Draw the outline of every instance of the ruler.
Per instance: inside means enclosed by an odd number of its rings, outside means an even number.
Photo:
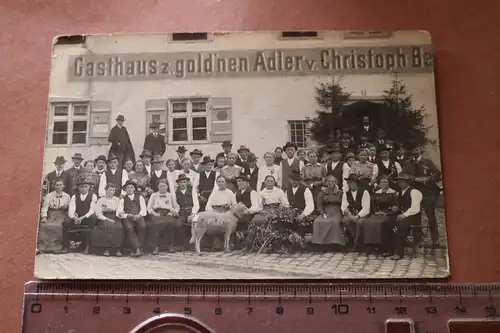
[[[233,333],[272,333],[276,332],[297,333],[321,332],[342,333],[439,333],[443,332],[460,333],[495,333],[500,331],[500,284],[426,284],[342,283],[338,284],[320,283],[192,283],[84,282],[31,282],[26,284],[24,298],[23,333],[73,333],[108,332],[158,333],[162,332]]]

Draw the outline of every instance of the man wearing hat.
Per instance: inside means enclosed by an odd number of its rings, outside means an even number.
[[[421,225],[421,213],[422,193],[411,186],[414,179],[414,177],[406,173],[402,173],[396,177],[400,190],[398,194],[399,210],[399,216],[398,214],[394,225],[396,229],[396,233],[395,235],[388,230],[386,232],[387,236],[394,235],[388,239],[392,239],[389,248],[393,248],[393,255],[390,259],[397,260],[404,258],[404,250],[407,238],[413,225]]]
[[[100,155],[94,160],[96,165],[95,169],[95,173],[100,176],[106,171],[107,164],[107,160],[106,156],[102,155]]]
[[[128,178],[128,174],[118,167],[118,158],[112,154],[108,159],[107,164],[107,169],[101,176],[99,184],[99,188],[98,193],[100,198],[106,195],[106,184],[111,183],[116,184],[115,196],[119,197],[125,193],[122,191],[121,186],[127,182]]]
[[[342,155],[340,147],[336,144],[325,147],[325,149],[330,155],[330,160],[326,164],[326,176],[333,175],[337,180],[338,186],[345,192],[348,188],[346,180],[349,175],[350,169],[349,165],[345,162],[341,161]]]
[[[297,209],[301,212],[298,218],[300,220],[310,215],[314,210],[314,201],[312,193],[309,188],[308,188],[302,183],[302,179],[300,173],[296,171],[292,171],[289,178],[290,185],[286,191],[287,198],[290,206]]]
[[[187,157],[185,156],[187,151],[185,147],[183,146],[179,146],[176,151],[178,157],[175,162],[175,169],[178,170],[182,170],[182,160]]]
[[[81,246],[85,249],[84,252],[88,254],[90,247],[91,232],[96,223],[95,211],[95,207],[97,200],[97,196],[89,192],[91,183],[91,181],[85,177],[81,176],[76,183],[79,192],[72,196],[69,204],[68,215],[71,220],[63,221],[63,252],[67,252],[69,247],[69,243],[68,232],[72,229],[85,227],[85,239]]]
[[[398,190],[397,183],[394,179],[401,173],[402,169],[401,165],[397,162],[390,159],[390,148],[385,145],[379,148],[379,159],[377,160],[378,170],[378,176],[388,176],[391,184],[391,188],[397,191]]]
[[[342,197],[341,209],[343,216],[343,221],[345,224],[351,235],[354,235],[354,247],[357,248],[362,245],[362,226],[370,212],[370,200],[371,200],[369,192],[365,189],[360,189],[359,184],[360,180],[358,176],[354,174],[350,174],[347,178],[348,190]]]
[[[283,148],[286,155],[286,157],[281,163],[282,189],[285,193],[288,188],[291,180],[291,176],[292,172],[300,173],[300,171],[304,167],[304,163],[298,159],[295,155],[297,150],[297,145],[291,142],[287,142]]]
[[[147,175],[151,175],[152,167],[151,161],[153,156],[150,151],[146,150],[143,150],[140,156],[139,156],[143,162],[144,166],[144,170]]]
[[[257,186],[259,170],[259,167],[257,167],[257,158],[255,154],[251,153],[250,153],[247,158],[248,163],[243,172],[243,173],[248,175],[250,178],[250,186],[252,189],[257,191]]]
[[[57,156],[54,162],[55,170],[51,172],[46,175],[44,183],[47,188],[47,193],[53,192],[55,189],[54,184],[55,186],[55,181],[61,179],[64,184],[64,192],[72,196],[71,181],[71,177],[68,172],[64,170],[64,168],[66,161],[63,156]]]
[[[359,142],[357,146],[357,150],[362,149],[368,149],[369,144],[368,139],[368,135],[366,134],[362,134],[361,133]]]
[[[203,169],[201,165],[201,159],[203,155],[203,153],[202,151],[198,149],[194,149],[190,154],[192,163],[191,164],[191,170],[200,173]]]
[[[216,182],[216,172],[213,170],[214,160],[209,157],[211,156],[205,156],[201,162],[201,168],[204,170],[200,170],[199,177],[199,182],[198,187],[199,195],[200,211],[204,211],[207,202],[209,197],[213,190],[217,187]]]
[[[191,222],[194,216],[199,212],[200,206],[197,193],[192,187],[188,185],[191,179],[184,174],[180,174],[176,181],[178,185],[177,189],[175,192],[175,199],[179,207],[179,211],[178,224],[183,225],[183,227],[176,229],[179,233],[179,237],[182,241],[183,246],[186,247],[189,245],[188,240],[186,236],[190,233],[191,227]]]
[[[116,119],[117,123],[111,130],[108,137],[108,140],[111,144],[108,156],[114,155],[118,158],[118,162],[121,168],[124,158],[126,157],[135,162],[135,156],[132,144],[127,130],[123,124],[125,120],[124,115],[119,115]]]
[[[75,153],[73,157],[72,156],[73,166],[67,170],[68,173],[70,177],[71,183],[70,190],[71,188],[72,193],[76,193],[77,189],[76,182],[79,176],[83,175],[85,171],[82,165],[83,158],[81,153]]]
[[[250,153],[250,150],[245,145],[241,145],[237,152],[240,158],[237,162],[236,164],[242,167],[242,168],[246,168],[248,165],[248,157]]]
[[[116,215],[123,220],[122,221],[126,233],[128,243],[133,249],[132,257],[138,257],[142,255],[141,249],[144,244],[146,233],[146,226],[144,218],[147,214],[147,207],[143,196],[135,192],[137,186],[135,182],[131,180],[127,180],[123,186],[123,189],[126,193],[120,200]]]
[[[153,169],[150,175],[151,179],[150,177],[151,188],[153,192],[157,192],[158,190],[158,181],[161,179],[167,179],[167,185],[168,183],[168,175],[167,171],[163,169],[163,165],[164,161],[160,155],[155,155],[152,161],[151,162]]]
[[[233,145],[230,140],[226,140],[221,144],[223,151],[223,152],[218,153],[216,157],[216,161],[219,157],[224,157],[227,161],[228,154],[231,153],[231,152]],[[241,163],[241,160],[239,156],[237,156],[237,158],[236,165],[240,165],[237,163]]]
[[[431,160],[422,156],[422,149],[419,147],[414,147],[411,152],[411,157],[404,163],[403,172],[408,174],[414,177],[413,187],[421,192],[423,196],[422,207],[424,210],[428,220],[428,224],[433,246],[439,246],[439,235],[436,215],[435,213],[437,201],[441,191],[441,189],[437,184],[441,179],[441,172]]]
[[[159,129],[160,125],[158,122],[152,122],[150,125],[151,132],[145,138],[143,149],[149,151],[153,155],[158,155],[163,156],[166,150],[165,137],[159,133]]]

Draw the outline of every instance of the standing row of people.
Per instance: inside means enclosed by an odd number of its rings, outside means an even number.
[[[197,213],[205,210],[213,193],[220,190],[219,183],[232,192],[243,201],[251,213],[245,216],[246,223],[251,220],[255,223],[265,220],[266,207],[278,204],[290,205],[303,211],[300,218],[306,217],[315,211],[320,214],[317,220],[313,240],[326,237],[317,232],[321,219],[331,220],[327,207],[328,203],[341,201],[341,226],[350,226],[352,235],[369,239],[373,233],[360,227],[364,217],[378,215],[365,205],[355,214],[345,207],[363,206],[367,201],[385,207],[383,199],[378,203],[377,197],[393,197],[402,190],[400,186],[400,176],[404,174],[408,183],[423,196],[422,205],[427,215],[433,243],[437,244],[439,237],[435,215],[435,204],[440,191],[436,183],[440,178],[440,172],[431,161],[422,158],[420,149],[414,149],[408,158],[395,158],[393,149],[386,145],[361,147],[356,153],[343,151],[342,144],[328,145],[318,152],[312,149],[304,153],[298,151],[296,144],[288,143],[282,148],[285,156],[278,156],[271,152],[263,154],[264,163],[258,164],[258,158],[245,146],[241,146],[236,152],[232,151],[233,144],[228,141],[222,142],[222,151],[214,160],[198,149],[191,151],[188,158],[186,148],[181,146],[176,149],[177,158],[165,161],[161,158],[166,149],[160,142],[164,142],[157,132],[157,126],[152,125],[153,132],[147,140],[157,154],[144,150],[136,162],[130,155],[124,154],[121,159],[112,153],[108,157],[102,156],[84,162],[81,154],[75,154],[72,158],[74,166],[64,171],[65,158],[60,156],[55,159],[55,171],[48,174],[45,181],[46,195],[42,207],[41,221],[48,233],[44,237],[49,245],[52,240],[52,222],[56,224],[66,221],[66,232],[76,232],[80,229],[91,230],[82,250],[89,250],[89,244],[96,243],[100,230],[111,230],[111,220],[121,220],[124,235],[109,238],[104,254],[110,254],[110,247],[120,256],[124,238],[135,254],[140,255],[145,244],[150,244],[154,254],[158,252],[158,238],[164,229],[163,225],[176,225],[184,240]],[[102,200],[108,216],[98,213],[97,202]],[[111,217],[114,206],[124,212]],[[167,198],[170,204],[165,206],[159,205],[160,199]],[[336,191],[324,192],[335,181]],[[152,235],[150,241],[145,241],[146,235]],[[87,211],[87,200],[92,203]],[[67,243],[62,243],[64,253]],[[66,217],[61,212],[67,209]],[[168,242],[173,245],[173,238]]]

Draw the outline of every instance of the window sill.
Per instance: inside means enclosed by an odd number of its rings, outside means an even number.
[[[205,144],[209,144],[212,142],[208,140],[202,141],[171,141],[171,140],[167,142],[167,144],[172,145],[194,145]]]
[[[88,143],[86,144],[48,144],[44,146],[47,148],[74,148],[72,147],[82,148],[94,146],[97,146],[97,144],[92,144]],[[109,144],[107,143],[105,144],[107,145]],[[103,145],[105,145],[104,144],[100,144]]]

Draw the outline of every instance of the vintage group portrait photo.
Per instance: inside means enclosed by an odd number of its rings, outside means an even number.
[[[45,279],[327,279],[447,278],[450,274],[432,44],[430,35],[423,31],[280,31],[244,33],[113,34],[55,38],[53,43],[39,216],[32,221],[38,226],[35,277]]]

